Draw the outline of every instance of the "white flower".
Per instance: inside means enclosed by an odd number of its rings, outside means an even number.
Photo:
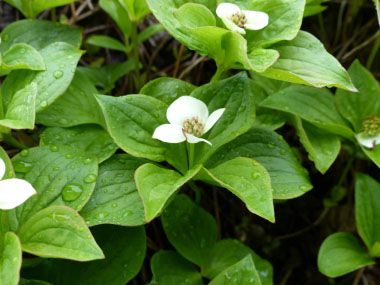
[[[246,33],[244,29],[253,30],[258,30],[262,29],[268,25],[269,20],[269,16],[264,12],[253,11],[247,10],[241,10],[237,5],[229,3],[220,3],[217,8],[216,13],[222,20],[225,25],[229,30],[237,32],[241,34],[245,34]]]
[[[370,149],[372,149],[378,144],[380,144],[380,133],[377,134],[372,136],[367,135],[365,132],[362,132],[357,135],[357,139],[360,144]]]
[[[180,143],[186,141],[190,143],[197,143],[202,141],[211,145],[210,142],[200,137],[211,129],[223,114],[226,108],[222,108],[215,111],[209,116],[208,108],[205,103],[195,98],[188,96],[182,96],[173,102],[169,107],[167,111],[167,118],[170,124],[164,124],[157,127],[154,132],[153,138],[169,143]]]
[[[36,194],[36,192],[32,185],[27,181],[15,178],[3,180],[1,180],[5,174],[6,168],[4,161],[0,157],[0,209],[7,210],[12,209],[24,203],[27,199]]]

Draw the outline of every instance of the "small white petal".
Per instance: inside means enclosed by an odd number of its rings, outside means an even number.
[[[182,127],[178,125],[168,124],[163,124],[165,125],[161,125],[156,128],[152,137],[155,139],[157,139],[167,143],[178,143],[183,142],[187,139],[186,138],[183,133],[182,128]]]
[[[195,144],[196,143],[200,142],[204,142],[210,145],[212,145],[211,142],[208,141],[204,139],[196,137],[196,136],[186,133],[186,136],[187,142]]]
[[[360,144],[368,148],[370,148],[372,149],[375,145],[380,144],[380,134],[378,134],[374,136],[369,136],[362,132],[357,135],[357,139]]]
[[[0,180],[2,179],[4,175],[6,170],[6,166],[3,160],[0,158]]]
[[[243,11],[242,12],[246,15],[247,21],[246,25],[245,23],[245,28],[251,30],[258,30],[262,29],[268,25],[269,21],[269,15],[264,12],[262,12],[245,10]]]
[[[169,107],[167,111],[167,117],[168,121],[172,124],[178,125],[182,127],[184,121],[191,118],[196,117],[202,121],[203,123],[207,121],[208,115],[208,110],[206,104],[199,100],[195,98],[188,96],[182,96],[173,102]]]
[[[24,180],[15,178],[11,179],[7,179],[0,182],[0,209],[4,209],[7,210],[15,208],[23,203],[33,195],[37,194],[35,190],[32,185],[28,182]]]
[[[224,107],[213,112],[209,117],[207,121],[205,126],[204,133],[208,132],[215,124],[220,118],[223,114],[226,109]]]
[[[225,25],[230,31],[237,32],[244,35],[245,34],[246,34],[245,30],[242,28],[241,28],[234,23],[234,22],[227,18],[222,18],[223,22]]]
[[[223,3],[219,4],[216,10],[216,13],[219,18],[229,18],[233,15],[238,12],[240,12],[240,8],[236,5],[231,3]]]

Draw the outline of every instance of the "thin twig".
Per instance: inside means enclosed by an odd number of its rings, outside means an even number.
[[[173,72],[173,77],[176,78],[179,70],[179,67],[183,53],[184,49],[184,45],[182,44],[181,44],[178,55],[177,60],[175,66],[175,68]]]
[[[364,267],[362,268],[358,271],[354,280],[353,285],[359,285],[359,283],[366,268],[367,267]]]
[[[348,58],[352,55],[354,54],[361,49],[365,47],[374,41],[380,34],[380,30],[379,30],[372,36],[364,42],[347,53],[343,56],[342,60],[346,60]]]

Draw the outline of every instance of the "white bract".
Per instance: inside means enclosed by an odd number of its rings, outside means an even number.
[[[264,12],[245,10],[241,10],[237,5],[229,3],[220,3],[217,8],[216,13],[222,20],[225,25],[229,30],[237,32],[241,34],[246,34],[245,29],[252,30],[258,30],[262,29],[268,25],[269,20],[269,16]]]
[[[20,205],[33,195],[37,194],[35,190],[32,185],[28,182],[24,180],[15,178],[9,179],[1,180],[4,176],[6,169],[6,167],[4,162],[0,157],[0,209],[8,210],[16,207]]]
[[[167,118],[170,124],[164,124],[157,127],[154,132],[153,138],[169,143],[180,143],[186,141],[190,143],[197,143],[202,141],[211,145],[210,142],[200,137],[211,129],[223,114],[226,108],[222,108],[215,111],[210,115],[206,104],[195,98],[188,96],[182,96],[173,102],[169,107],[167,111]]]
[[[368,148],[372,149],[378,144],[380,144],[380,133],[379,133],[376,135],[370,136],[368,135],[364,132],[357,134],[357,138],[360,144]]]

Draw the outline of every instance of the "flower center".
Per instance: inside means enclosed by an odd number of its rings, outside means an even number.
[[[183,124],[183,131],[189,134],[191,134],[197,137],[200,137],[203,133],[204,128],[205,126],[202,121],[197,118],[198,117],[193,117],[193,118],[185,120]]]
[[[234,23],[241,28],[244,28],[247,23],[247,19],[245,14],[244,13],[239,11],[232,15],[231,19],[233,23]]]
[[[365,118],[362,123],[362,128],[365,134],[369,136],[373,136],[380,132],[380,119],[375,116],[372,116]]]

